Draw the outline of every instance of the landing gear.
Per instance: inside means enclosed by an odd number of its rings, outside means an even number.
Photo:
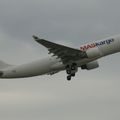
[[[70,75],[73,77],[75,77],[75,73],[74,73]]]
[[[71,74],[71,70],[69,69],[67,70],[66,71],[68,75]]]
[[[71,75],[67,76],[67,80],[70,81],[71,80],[71,76],[69,76]]]
[[[75,77],[75,74],[78,70],[78,68],[76,63],[72,63],[71,65],[67,65],[66,68],[66,73],[68,74],[67,79],[69,82],[71,79],[71,77]]]

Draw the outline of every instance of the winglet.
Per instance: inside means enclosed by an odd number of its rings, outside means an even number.
[[[36,42],[41,43],[47,41],[48,43],[48,41],[44,39],[40,39],[40,38],[34,35],[33,34],[33,38]]]
[[[39,39],[37,36],[33,35],[33,37],[37,42]]]

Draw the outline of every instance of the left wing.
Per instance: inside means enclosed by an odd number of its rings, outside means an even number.
[[[52,52],[54,57],[55,56],[56,56],[61,59],[61,61],[65,64],[66,64],[71,61],[75,61],[85,58],[87,58],[87,56],[86,52],[76,49],[64,46],[65,45],[61,45],[45,40],[46,39],[41,39],[36,36],[33,36],[33,37],[35,40],[36,41],[48,49],[50,55]]]

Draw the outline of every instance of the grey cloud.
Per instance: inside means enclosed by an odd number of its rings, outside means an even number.
[[[94,40],[101,39],[108,36],[118,34],[120,33],[120,29],[119,25],[120,17],[119,12],[120,10],[119,5],[120,1],[116,0],[88,0],[90,1],[82,0],[68,0],[33,0],[0,0],[0,59],[12,64],[20,64],[32,61],[47,56],[47,50],[43,47],[38,44],[32,39],[32,35],[35,34],[43,38],[60,43],[70,46],[76,47],[80,47],[80,44]],[[45,120],[68,120],[79,119],[88,120],[97,120],[106,119],[112,120],[114,119],[119,120],[120,103],[119,88],[119,63],[120,59],[119,54],[100,59],[100,68],[92,71],[81,71],[80,69],[75,78],[70,83],[66,81],[66,73],[64,72],[59,73],[53,76],[41,76],[30,78],[24,79],[4,80],[0,80],[0,119],[5,120],[22,120],[31,120],[35,119],[36,120],[40,119]]]
[[[117,24],[119,20],[119,14],[113,14],[116,12],[118,13],[118,9],[117,11],[118,6],[111,6],[113,5],[110,1],[109,3],[111,7],[107,7],[107,1],[105,2],[106,4],[102,4],[102,2],[97,0],[90,0],[90,2],[82,1],[81,2],[77,0],[73,1],[71,0],[68,2],[67,0],[63,1],[57,1],[53,0],[49,1],[48,0],[44,1],[26,1],[28,0],[22,1],[16,1],[14,0],[10,1],[6,0],[1,2],[0,12],[1,18],[1,27],[4,31],[8,33],[14,37],[16,36],[18,39],[18,36],[28,39],[28,36],[30,36],[35,33],[35,34],[39,34],[46,37],[47,38],[56,39],[60,40],[64,38],[64,39],[69,40],[81,40],[81,42],[83,38],[88,40],[95,39],[96,39],[96,37],[92,37],[93,35],[101,32],[102,36],[108,34],[115,34],[119,32],[117,28],[119,28],[119,26],[115,25],[114,26],[110,23],[115,23],[116,19],[113,18],[117,17]],[[110,26],[115,28],[113,32],[111,28],[110,30]],[[112,15],[113,17],[111,17],[111,13]],[[114,8],[114,13],[113,11]],[[92,27],[92,32],[91,30]]]
[[[5,87],[6,82],[8,84],[6,88],[1,96],[2,100],[0,100],[1,105],[1,118],[4,119],[31,119],[29,120],[36,119],[46,119],[44,120],[53,119],[68,119],[72,120],[73,118],[78,119],[97,119],[105,118],[107,119],[120,118],[115,116],[118,115],[114,110],[119,111],[119,86],[115,86],[120,82],[115,81],[114,83],[112,79],[106,80],[105,81],[104,76],[102,81],[99,77],[99,79],[89,79],[89,81],[87,77],[84,77],[84,80],[82,75],[77,76],[83,78],[81,79],[77,79],[69,85],[67,82],[64,82],[63,77],[59,78],[57,76],[46,81],[44,77],[38,77],[42,79],[21,80],[23,81],[2,81]],[[5,92],[8,88],[9,91]]]

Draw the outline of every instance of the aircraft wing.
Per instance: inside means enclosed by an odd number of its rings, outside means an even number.
[[[64,46],[65,45],[61,45],[45,40],[46,39],[41,39],[36,36],[33,36],[33,37],[35,40],[36,41],[40,44],[47,48],[49,52],[49,54],[53,53],[53,56],[57,56],[59,60],[59,57],[64,64],[65,64],[71,61],[75,61],[85,58],[87,58],[87,56],[86,52],[82,51],[81,50],[68,47]]]

